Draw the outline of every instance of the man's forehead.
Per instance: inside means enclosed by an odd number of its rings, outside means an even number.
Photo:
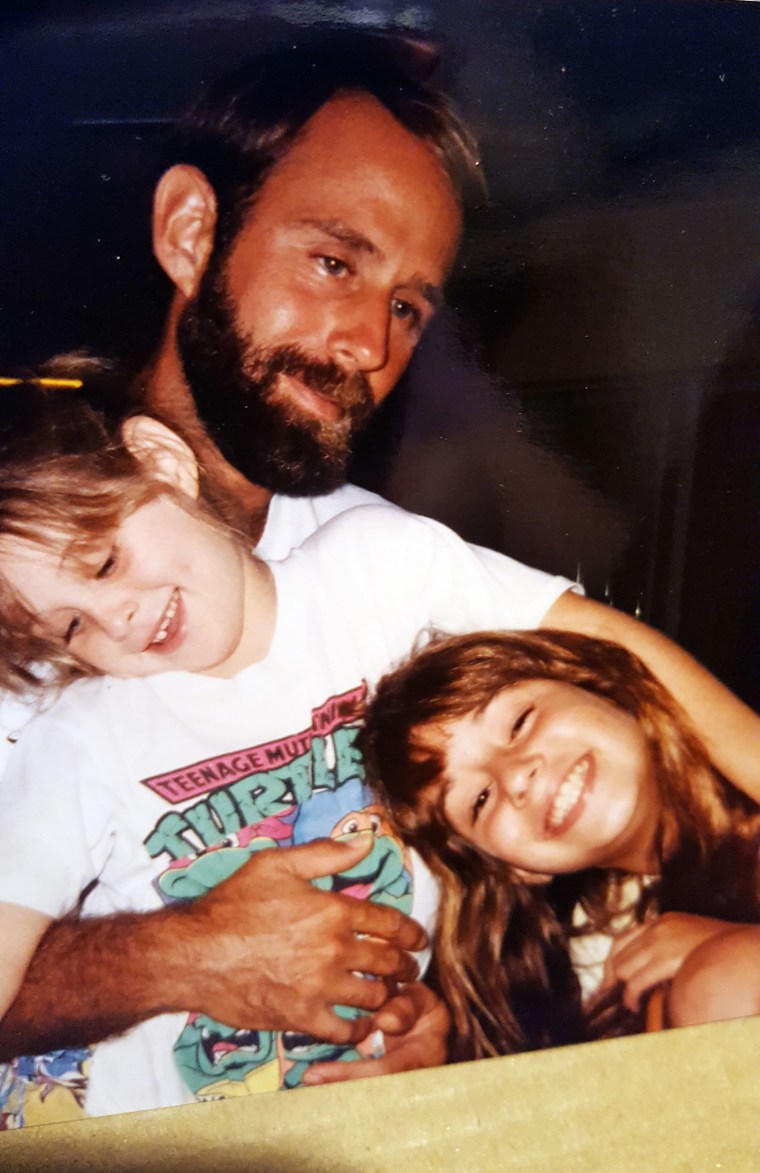
[[[367,91],[338,91],[319,107],[304,124],[293,144],[293,150],[298,143],[323,134],[329,136],[344,133],[351,135],[355,127],[360,125],[368,135],[371,144],[373,135],[389,135],[404,137],[430,149],[426,141],[403,125],[393,112],[376,97]],[[366,144],[367,138],[353,144],[358,150]]]
[[[447,189],[459,205],[454,186],[438,153],[430,141],[409,129],[385,106],[370,93],[347,91],[332,96],[307,120],[261,186],[263,191],[275,179],[287,174],[291,169],[310,168],[316,181],[323,179],[327,182],[334,173],[342,176],[369,168],[396,173],[398,178],[405,170],[413,183],[418,171]]]
[[[439,301],[439,289],[454,258],[461,230],[461,211],[455,190],[438,157],[425,141],[407,131],[380,102],[369,96],[346,95],[330,99],[311,119],[288,151],[273,168],[252,201],[247,226],[268,233],[281,230],[322,233],[357,253],[381,261],[393,261],[403,254],[411,271],[405,275],[434,306]]]

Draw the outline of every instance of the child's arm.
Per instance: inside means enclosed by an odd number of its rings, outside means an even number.
[[[2,961],[0,965],[0,1018],[4,1015],[16,996],[35,950],[44,932],[52,918],[35,910],[11,903],[0,902],[0,939],[2,943]]]
[[[617,641],[638,655],[678,700],[690,717],[716,767],[740,789],[760,803],[760,718],[687,653],[662,634],[627,615],[568,591],[553,604],[542,621],[542,626],[559,628]]]
[[[685,960],[698,946],[728,930],[737,928],[736,924],[712,918],[677,912],[668,912],[643,925],[638,925],[615,939],[605,966],[605,982],[622,982],[624,1006],[633,1011],[638,1009],[641,997],[654,987],[673,978],[679,971]]]
[[[722,932],[711,937],[691,951],[673,980],[667,996],[667,1013],[669,1026],[684,1026],[760,1014],[760,925],[730,925]]]
[[[302,1081],[304,1085],[311,1086],[443,1065],[446,1061],[447,1039],[451,1024],[449,1013],[440,998],[418,980],[401,988],[372,1018],[372,1029],[382,1031],[384,1036],[384,1052],[381,1057],[360,1059],[349,1063],[337,1060],[313,1064],[305,1073]]]

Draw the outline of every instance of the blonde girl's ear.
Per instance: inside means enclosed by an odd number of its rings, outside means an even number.
[[[126,420],[122,426],[122,436],[125,446],[138,461],[149,475],[170,485],[180,492],[196,500],[199,492],[199,467],[194,452],[186,442],[172,430],[159,421],[145,415],[137,415]]]
[[[217,203],[214,190],[203,172],[188,164],[177,164],[165,172],[159,181],[154,192],[152,225],[153,247],[156,258],[180,294],[189,299],[195,295],[213,247],[217,215]]]

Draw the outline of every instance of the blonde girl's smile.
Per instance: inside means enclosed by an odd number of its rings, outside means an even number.
[[[96,671],[118,676],[146,676],[175,669],[229,677],[266,654],[274,618],[274,594],[270,571],[243,549],[229,531],[210,520],[182,488],[188,481],[180,477],[172,486],[133,510],[109,533],[82,550],[62,542],[61,535],[40,533],[40,540],[6,534],[0,543],[0,572],[29,614],[33,615],[36,634],[68,650],[78,660]],[[262,618],[258,625],[244,623],[247,609]],[[173,474],[164,471],[159,479],[171,482]]]

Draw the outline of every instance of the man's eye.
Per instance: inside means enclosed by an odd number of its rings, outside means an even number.
[[[518,735],[525,725],[528,719],[534,710],[534,706],[530,705],[521,712],[514,723],[512,728],[511,735],[513,738]]]
[[[409,302],[402,299],[394,298],[392,304],[392,310],[394,317],[408,325],[410,328],[419,329],[422,324],[422,315],[416,306]]]
[[[331,276],[342,276],[349,272],[349,265],[343,260],[331,255],[319,255],[317,258],[322,268]]]
[[[490,793],[490,786],[482,790],[478,795],[473,804],[471,812],[472,816],[472,823],[474,824],[477,820],[481,812],[487,803]]]
[[[116,567],[117,561],[117,553],[115,549],[112,549],[108,556],[97,571],[95,576],[98,580],[105,578],[112,574]]]
[[[81,617],[75,616],[71,621],[64,634],[64,643],[68,646],[81,628]]]

